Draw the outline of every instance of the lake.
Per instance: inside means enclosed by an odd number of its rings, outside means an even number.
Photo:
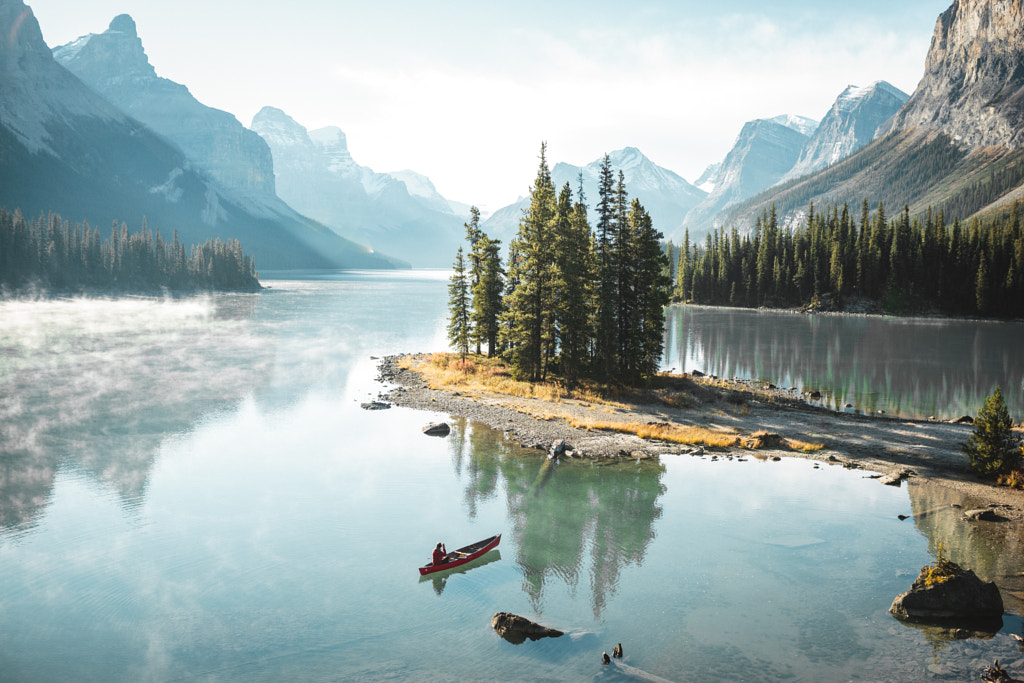
[[[1024,418],[1024,323],[930,318],[900,318],[875,316],[804,314],[794,312],[707,307],[671,306],[667,316],[664,367],[731,378],[758,379],[803,392],[820,391],[819,405],[840,411],[919,418],[955,419],[963,415],[975,416],[996,385],[1000,386],[1011,415],[1018,421]]]
[[[970,502],[930,486],[888,487],[859,472],[797,459],[770,461],[664,456],[660,463],[562,464],[554,468],[486,426],[405,408],[368,412],[359,406],[379,393],[375,358],[392,352],[445,350],[446,271],[277,274],[261,294],[0,303],[0,679],[13,681],[336,680],[633,680],[599,661],[621,641],[628,665],[674,681],[971,680],[994,658],[1009,666],[1024,655],[1008,633],[1021,633],[1020,541],[998,525],[972,526],[960,521],[948,504]],[[802,317],[746,311],[760,321],[712,331],[736,313],[719,309],[672,309],[667,362],[716,374],[773,377],[785,385],[827,387],[813,363],[781,361],[818,356],[817,345],[768,329],[806,323]],[[933,558],[941,541],[951,557],[1004,586],[1004,628],[992,638],[951,640],[941,631],[906,626],[888,615],[888,606]],[[467,568],[421,579],[416,571],[439,540],[452,549],[500,532],[500,548]],[[515,612],[567,632],[560,638],[513,645],[495,635],[489,620],[498,611]],[[842,339],[840,350],[859,359],[853,386],[871,387],[888,373],[900,387],[899,364],[880,370],[871,351]],[[447,438],[426,437],[420,427],[443,418],[454,426]],[[1000,352],[1019,382],[1019,349],[1013,344]],[[847,387],[846,361],[837,364],[835,387]],[[910,332],[887,333],[882,319],[870,334],[895,339]],[[975,385],[949,388],[948,396],[967,397]]]

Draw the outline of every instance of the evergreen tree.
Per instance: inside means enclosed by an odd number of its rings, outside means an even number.
[[[482,263],[481,242],[484,235],[479,226],[480,218],[479,210],[475,205],[470,207],[470,220],[463,225],[466,230],[466,238],[469,243],[469,286],[474,296],[480,282],[482,270]],[[477,333],[475,329],[475,321],[471,321],[471,341],[475,341],[477,355],[481,352],[482,335]],[[474,301],[474,309],[477,302]]]
[[[502,307],[503,279],[504,273],[501,262],[500,241],[482,235],[476,247],[480,264],[480,274],[478,282],[472,287],[472,314],[471,323],[473,340],[477,345],[478,353],[482,342],[487,344],[489,357],[493,357],[498,352],[499,318]]]
[[[609,377],[613,374],[615,367],[617,336],[617,291],[616,268],[614,253],[615,225],[615,184],[609,155],[605,154],[601,164],[599,175],[596,234],[598,294],[597,325],[595,343],[595,360],[601,374],[605,377]]]
[[[562,372],[569,387],[573,387],[584,370],[592,337],[592,321],[594,307],[596,261],[591,230],[581,186],[577,200],[574,204],[570,188],[567,182],[558,196],[555,226],[555,320]]]
[[[542,144],[538,172],[530,194],[530,205],[524,212],[516,239],[517,259],[509,267],[510,278],[517,280],[516,287],[504,304],[509,309],[511,324],[507,332],[513,375],[536,381],[544,378],[554,350],[554,329],[552,296],[554,275],[553,224],[555,217],[555,193],[546,159],[546,144]]]
[[[1007,410],[1000,389],[998,385],[991,396],[987,397],[974,422],[974,431],[961,449],[969,459],[973,470],[980,475],[993,478],[1001,474],[1006,474],[1020,467],[1022,462],[1021,448],[1012,431],[1013,425]]]
[[[460,245],[453,267],[453,272],[450,278],[448,287],[449,299],[449,323],[447,329],[448,339],[464,359],[469,352],[470,332],[470,298],[462,247]]]

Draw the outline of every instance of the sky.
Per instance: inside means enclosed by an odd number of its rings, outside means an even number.
[[[230,112],[246,127],[264,105],[280,108],[309,130],[334,125],[345,131],[353,159],[379,173],[410,169],[428,176],[444,197],[493,211],[527,194],[536,173],[541,142],[546,142],[548,161],[583,165],[624,146],[637,147],[654,162],[694,182],[707,165],[723,160],[745,121],[788,113],[820,120],[844,88],[884,80],[911,94],[919,82],[937,17],[953,0],[869,0],[825,4],[821,0],[753,1],[634,0],[628,3],[608,1],[519,0],[513,3],[334,0],[290,0],[278,3],[226,0],[28,0],[51,49],[86,34],[104,32],[115,15],[132,15],[150,61],[158,75],[183,84],[204,104]]]

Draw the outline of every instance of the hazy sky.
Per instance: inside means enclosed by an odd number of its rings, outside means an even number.
[[[885,80],[911,94],[920,78],[935,22],[952,0],[872,0],[830,4],[818,0],[703,2],[690,1],[574,2],[520,0],[514,3],[393,1],[305,0],[272,3],[219,0],[38,0],[30,2],[50,48],[105,29],[116,14],[129,13],[135,20],[147,54],[158,74],[186,85],[202,103],[233,113],[246,127],[265,104],[281,108],[309,130],[333,124],[345,131],[355,161],[382,173],[409,168],[429,176],[445,197],[495,210],[526,193],[535,174],[540,143],[547,140],[549,160],[584,164],[620,147],[636,146],[655,162],[693,181],[707,165],[725,157],[744,121],[787,113],[820,119],[846,85]]]

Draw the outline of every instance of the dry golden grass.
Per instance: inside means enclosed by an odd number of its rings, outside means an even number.
[[[703,445],[711,447],[729,447],[739,445],[740,437],[735,433],[716,431],[701,427],[660,423],[650,424],[635,422],[597,420],[590,418],[569,417],[565,420],[572,427],[590,430],[604,430],[630,434],[643,438],[693,445]]]
[[[653,398],[660,402],[678,407],[692,406],[696,399],[685,392],[685,380],[677,376],[659,375],[660,387],[646,394],[634,390],[610,388],[592,383],[581,384],[579,388],[568,391],[562,383],[555,381],[534,383],[514,379],[504,361],[471,354],[464,359],[455,354],[435,353],[426,356],[405,356],[399,360],[399,366],[421,373],[431,389],[457,390],[475,401],[475,394],[486,392],[522,399],[538,399],[550,404],[550,410],[516,404],[509,406],[518,412],[542,420],[563,419],[571,427],[589,430],[605,430],[668,442],[717,448],[744,447],[751,449],[784,447],[796,451],[809,452],[822,449],[824,444],[801,441],[759,431],[745,440],[734,430],[717,430],[704,427],[664,423],[650,424],[636,421],[599,419],[594,415],[580,416],[558,408],[558,404],[571,400],[580,402],[579,407],[614,415],[617,408],[627,410],[633,406],[610,399],[610,395],[638,400]]]
[[[522,398],[532,398],[552,402],[560,402],[568,399],[615,406],[625,408],[629,406],[607,399],[593,383],[584,383],[570,391],[559,381],[531,382],[514,379],[506,364],[501,360],[473,354],[463,359],[454,354],[434,353],[427,356],[406,356],[399,360],[400,367],[420,372],[432,389],[453,389],[461,391],[490,392]]]

